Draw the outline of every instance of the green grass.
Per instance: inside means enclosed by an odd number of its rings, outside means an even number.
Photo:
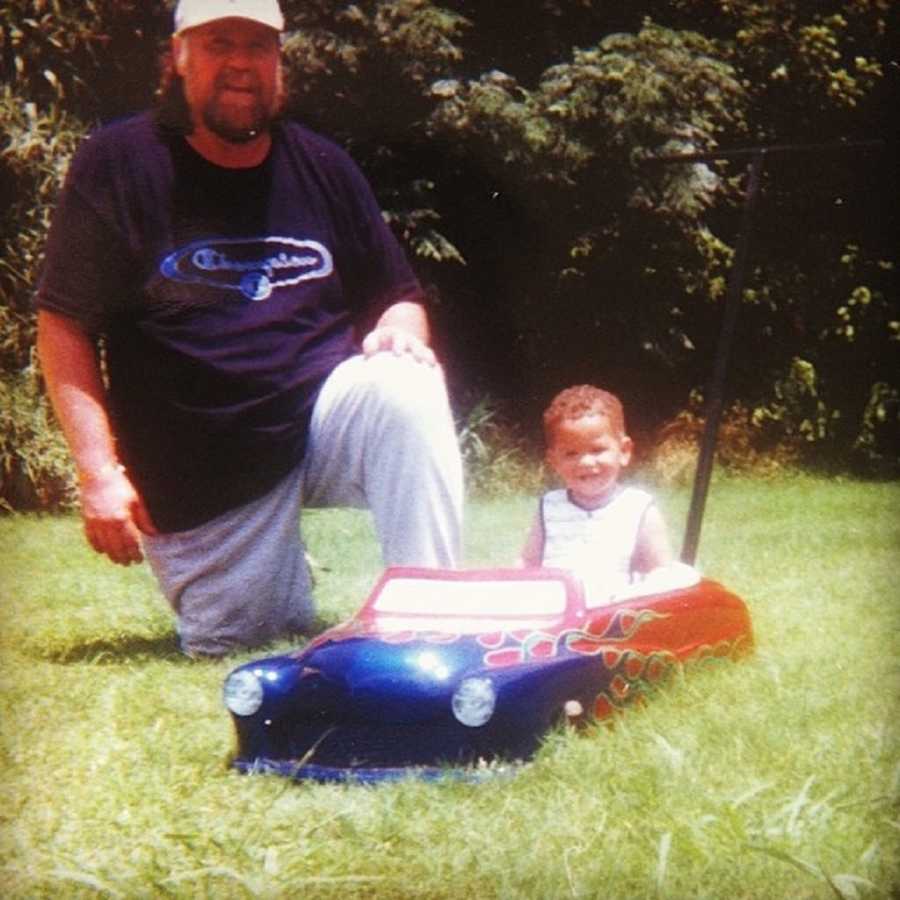
[[[373,788],[293,784],[274,777],[239,777],[225,765],[233,746],[231,726],[219,698],[222,678],[238,660],[189,663],[177,652],[171,619],[146,567],[119,569],[94,557],[84,545],[77,518],[7,517],[0,520],[0,713],[3,722],[0,772],[0,896],[6,898],[143,897],[478,898],[887,898],[900,884],[900,620],[894,567],[899,542],[900,485],[797,479],[777,483],[722,479],[711,491],[701,544],[700,567],[744,596],[752,610],[758,649],[749,660],[692,669],[639,709],[581,734],[553,733],[535,760],[512,778],[480,785],[404,783]],[[352,613],[380,570],[366,517],[350,512],[315,512],[304,520],[316,564],[322,626]],[[512,562],[535,505],[531,496],[472,502],[467,523],[469,565]],[[687,507],[687,493],[673,490],[660,497],[677,536]]]

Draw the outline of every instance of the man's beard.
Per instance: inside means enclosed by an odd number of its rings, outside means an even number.
[[[253,140],[269,128],[274,118],[274,109],[267,108],[259,94],[254,91],[254,104],[234,110],[220,100],[220,92],[217,91],[204,107],[202,111],[203,122],[210,131],[229,143],[244,144]]]

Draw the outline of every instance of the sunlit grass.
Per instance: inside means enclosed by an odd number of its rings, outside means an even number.
[[[15,898],[71,897],[556,898],[889,898],[900,874],[900,614],[894,570],[900,538],[900,485],[840,483],[801,478],[777,483],[723,480],[713,486],[701,541],[700,568],[744,595],[752,611],[758,651],[746,661],[693,667],[643,707],[582,734],[553,733],[535,760],[512,777],[480,785],[404,783],[373,788],[298,785],[276,778],[238,776],[226,767],[233,734],[219,697],[223,677],[245,654],[220,662],[189,662],[178,654],[169,614],[146,568],[118,569],[94,557],[84,545],[76,518],[0,518],[0,638],[2,742],[0,753],[0,896]],[[315,563],[322,627],[351,614],[375,579],[381,565],[366,517],[350,512],[314,512],[303,521]],[[496,566],[514,561],[535,505],[532,496],[471,503],[467,523],[467,562]],[[677,538],[689,499],[685,491],[660,497]]]

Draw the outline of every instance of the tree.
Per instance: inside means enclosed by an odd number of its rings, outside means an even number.
[[[897,73],[889,64],[898,6],[886,0],[650,0],[623,5],[587,0],[522,0],[512,22],[508,7],[462,0],[358,0],[282,0],[291,29],[284,38],[290,113],[345,145],[362,166],[435,299],[438,327],[457,395],[491,393],[507,401],[514,415],[532,423],[547,395],[571,380],[596,380],[622,392],[639,430],[649,430],[680,410],[708,375],[739,218],[743,169],[735,162],[663,166],[645,164],[650,155],[750,145],[868,140],[886,133],[888,111],[896,107]],[[730,384],[733,398],[744,402],[760,432],[791,437],[840,461],[897,462],[898,383],[892,362],[900,327],[893,267],[896,186],[888,152],[772,156],[767,161]],[[171,2],[126,0],[21,0],[0,9],[3,139],[0,161],[2,267],[0,271],[0,358],[4,382],[34,398],[32,297],[51,205],[73,148],[88,127],[152,103],[158,58],[171,28]]]

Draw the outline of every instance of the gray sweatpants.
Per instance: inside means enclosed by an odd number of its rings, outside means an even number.
[[[441,370],[414,361],[411,357],[380,353],[370,358],[354,357],[337,366],[324,384],[314,410],[305,462],[265,496],[189,531],[144,538],[145,552],[160,585],[177,616],[182,649],[190,655],[218,655],[239,647],[253,646],[309,626],[313,613],[311,583],[299,529],[300,507],[350,506],[371,508],[385,565],[455,566],[459,561],[462,521],[462,465]]]

